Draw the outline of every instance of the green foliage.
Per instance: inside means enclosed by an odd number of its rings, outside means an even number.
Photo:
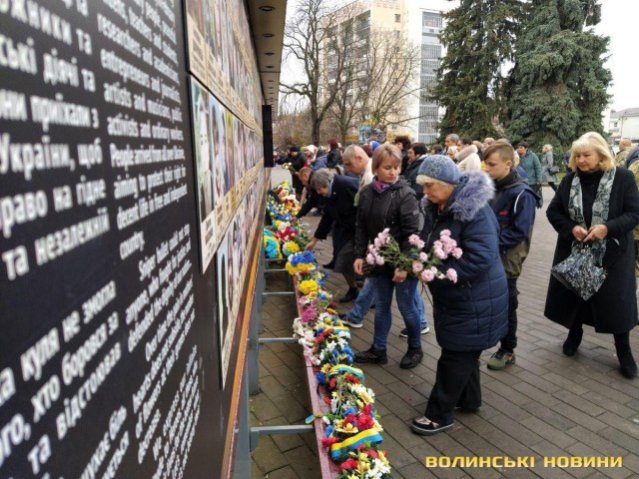
[[[573,140],[587,131],[597,131],[603,134],[601,115],[608,101],[607,88],[611,80],[611,73],[603,66],[609,40],[594,33],[590,27],[597,24],[600,19],[600,6],[596,0],[534,0],[527,5],[522,18],[522,28],[515,45],[515,65],[511,73],[507,88],[507,113],[505,120],[508,136],[515,141],[526,139],[538,152],[545,143],[554,144],[556,152],[569,148]]]
[[[437,86],[430,92],[433,99],[446,108],[446,112],[439,125],[442,138],[452,132],[478,139],[488,136],[499,136],[498,128],[498,118],[504,106],[503,101],[504,78],[501,71],[503,62],[512,59],[514,42],[517,31],[517,21],[521,7],[521,0],[462,0],[459,6],[445,14],[446,24],[441,36],[441,40],[447,51],[437,72]]]

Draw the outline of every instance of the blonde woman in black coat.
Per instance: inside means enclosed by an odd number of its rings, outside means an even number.
[[[597,252],[603,255],[602,265],[607,275],[602,287],[586,302],[551,276],[546,299],[545,316],[569,329],[569,334],[563,345],[563,352],[568,356],[574,356],[581,342],[583,334],[583,324],[593,326],[596,332],[613,334],[621,373],[628,378],[637,376],[637,367],[629,344],[629,333],[637,324],[637,310],[634,269],[634,259],[635,255],[632,231],[639,222],[639,193],[632,173],[623,168],[616,168],[606,142],[597,132],[588,132],[573,143],[569,166],[571,170],[562,181],[547,210],[547,218],[558,233],[553,265],[560,263],[570,255],[573,242],[591,243]]]

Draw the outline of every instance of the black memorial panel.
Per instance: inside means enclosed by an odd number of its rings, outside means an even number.
[[[214,326],[208,314],[196,315],[196,297],[206,286],[197,284],[197,234],[181,2],[170,0],[89,0],[33,1],[0,1],[0,260],[0,477],[41,478],[183,477],[206,477],[201,471],[211,471],[213,459],[202,451],[211,445],[210,432],[202,424],[204,415],[210,425],[214,415],[204,397],[205,385],[219,382]]]

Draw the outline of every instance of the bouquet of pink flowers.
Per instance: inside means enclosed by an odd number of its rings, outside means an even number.
[[[439,239],[434,242],[430,253],[423,251],[425,243],[417,234],[411,235],[408,240],[412,247],[407,254],[402,252],[399,243],[390,235],[388,227],[378,234],[373,243],[369,245],[366,261],[369,265],[383,265],[387,263],[396,268],[408,272],[424,282],[429,282],[435,279],[447,279],[455,283],[457,282],[457,273],[455,269],[449,267],[444,273],[440,268],[444,260],[451,258],[459,259],[463,253],[462,249],[458,246],[456,240],[452,238],[450,230],[446,229],[441,231]]]

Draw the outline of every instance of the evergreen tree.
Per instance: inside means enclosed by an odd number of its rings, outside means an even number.
[[[517,25],[516,20],[520,16],[521,0],[461,0],[460,6],[443,15],[447,22],[440,38],[447,51],[437,72],[437,85],[431,91],[431,97],[447,110],[439,125],[441,137],[453,132],[476,139],[497,135],[498,117],[504,106],[503,101],[504,78],[502,74],[502,64],[512,58]]]
[[[611,80],[611,73],[603,66],[609,40],[594,33],[592,27],[600,21],[600,6],[597,0],[532,0],[522,18],[522,29],[516,44],[515,65],[510,78],[508,90],[508,135],[513,140],[527,139],[537,150],[547,142],[566,150],[574,139],[587,131],[602,131],[601,115],[608,102],[607,88]]]

